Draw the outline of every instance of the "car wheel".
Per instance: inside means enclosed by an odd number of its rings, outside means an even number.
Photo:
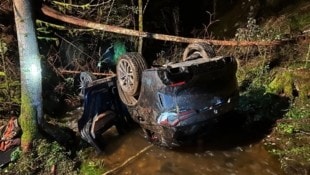
[[[193,43],[188,45],[183,53],[183,61],[186,61],[201,58],[212,58],[216,56],[215,50],[213,48],[210,44],[206,43]]]
[[[119,82],[117,80],[117,86],[118,92],[120,99],[125,105],[130,106],[131,106],[131,107],[136,105],[138,101],[138,97],[136,96],[129,95],[124,92],[120,86]]]
[[[117,86],[119,93],[120,98],[122,102],[128,106],[135,106],[138,100],[140,91],[142,73],[147,67],[146,63],[143,57],[138,53],[133,52],[131,53],[127,53],[121,56],[118,61],[116,68],[117,76]]]

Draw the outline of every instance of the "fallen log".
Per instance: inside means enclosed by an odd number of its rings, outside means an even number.
[[[177,36],[162,34],[153,33],[129,29],[116,26],[108,25],[94,22],[68,15],[63,14],[45,5],[43,5],[41,9],[43,13],[48,16],[70,24],[72,24],[83,27],[101,30],[108,32],[121,34],[126,35],[153,39],[167,41],[185,43],[198,43],[196,42],[205,43],[211,43],[215,45],[232,46],[249,46],[253,45],[262,46],[270,46],[277,45],[281,44],[281,41],[245,41],[223,40],[204,39],[194,38],[189,38]]]

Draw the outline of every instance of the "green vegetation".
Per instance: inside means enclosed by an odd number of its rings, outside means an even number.
[[[100,175],[104,173],[105,171],[104,169],[100,168],[100,164],[98,164],[98,162],[93,161],[89,161],[85,160],[87,161],[83,161],[81,165],[80,174],[87,175]]]
[[[9,166],[3,169],[0,168],[0,174],[4,173],[4,174],[8,173],[21,174],[29,175],[36,174],[60,174],[75,175],[79,174],[84,175],[98,175],[103,174],[106,170],[103,161],[103,159],[95,155],[94,154],[95,150],[91,147],[82,149],[76,153],[71,150],[68,150],[55,141],[50,141],[46,139],[41,138],[34,141],[34,143],[32,151],[27,153],[22,153],[21,149],[17,148],[11,155],[11,159],[12,163],[9,164]]]
[[[84,148],[84,149],[78,152],[78,156],[82,161],[79,169],[79,174],[88,175],[99,175],[103,174],[106,170],[103,161],[104,160],[100,158],[96,158],[98,157],[92,153],[94,153],[94,149],[92,148]]]
[[[16,86],[18,86],[20,85],[19,81],[12,81],[11,78],[13,78],[9,74],[8,68],[6,62],[7,61],[8,45],[1,37],[0,39],[0,61],[1,59],[0,68],[0,102],[1,103],[5,104],[20,103],[20,96],[16,93],[13,92],[14,88],[16,90]],[[0,110],[0,111],[5,110],[5,108],[8,106],[2,105],[0,103]],[[20,91],[18,90],[16,91],[18,92]]]
[[[61,146],[56,142],[50,142],[45,139],[39,139],[34,141],[34,149],[30,152],[26,153],[21,156],[21,151],[19,150],[14,151],[10,158],[15,162],[9,165],[3,172],[14,172],[17,174],[23,174],[27,175],[34,174],[66,174],[71,175],[78,174],[77,169],[77,161],[70,158],[71,153]]]
[[[18,161],[16,160],[20,159],[21,155],[22,157],[22,152],[20,148],[18,147],[17,146],[16,150],[13,151],[11,155],[11,161]]]
[[[266,144],[271,153],[279,157],[282,167],[287,174],[302,174],[302,172],[310,167],[309,159],[310,155],[310,147],[308,143],[310,142],[310,114],[309,83],[308,78],[305,78],[310,70],[302,70],[308,73],[301,78],[298,76],[298,71],[301,67],[291,64],[291,67],[283,69],[282,66],[273,67],[271,70],[262,60],[258,61],[261,57],[256,57],[255,66],[251,65],[253,59],[243,64],[239,70],[238,77],[240,83],[241,93],[239,111],[245,112],[253,115],[252,121],[260,121],[264,120],[277,122],[273,131],[265,140]],[[301,60],[296,60],[297,62]]]
[[[288,174],[303,174],[310,169],[310,136],[310,72],[308,64],[309,58],[309,37],[306,33],[304,40],[298,40],[297,43],[289,43],[280,46],[280,49],[266,49],[255,53],[255,48],[236,48],[236,54],[240,63],[239,67],[238,78],[240,86],[241,94],[239,110],[253,114],[253,120],[273,120],[276,124],[272,132],[264,141],[269,151],[279,158],[283,170]],[[274,36],[280,33],[284,34],[290,32],[290,38],[299,37],[300,33],[295,33],[294,31],[309,29],[310,20],[309,5],[302,8],[297,5],[294,10],[292,6],[289,13],[283,12],[285,16],[280,17],[277,20],[271,19],[265,23],[264,28],[257,26],[254,20],[249,20],[247,27],[237,31],[236,37],[249,40],[262,39],[256,36],[267,36],[265,35],[258,35],[273,28],[273,31],[277,31]],[[284,106],[284,100],[289,104]]]
[[[286,114],[286,117],[289,118],[294,119],[298,119],[309,118],[310,111],[309,106],[310,105],[300,106],[296,104],[292,104],[291,108],[289,110]],[[310,131],[310,124],[309,126],[308,125]]]
[[[276,74],[276,76],[272,82],[267,86],[267,92],[273,93],[275,94],[279,94],[283,93],[284,95],[289,97],[292,98],[293,96],[293,81],[291,72],[285,71],[280,74]]]
[[[290,19],[290,26],[292,29],[293,30],[299,30],[308,29],[310,25],[309,23],[310,19],[310,14],[306,11],[302,11],[298,13],[291,16],[290,15],[289,21]],[[301,10],[303,10],[302,8]]]

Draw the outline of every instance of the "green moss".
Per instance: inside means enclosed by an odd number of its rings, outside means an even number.
[[[274,79],[272,81],[267,87],[267,91],[268,93],[279,94],[283,94],[288,97],[293,97],[293,88],[294,90],[293,78],[292,73],[291,73],[288,71],[284,71],[282,72],[278,72]]]
[[[26,147],[31,145],[32,142],[35,138],[37,134],[37,130],[36,113],[34,108],[32,105],[30,98],[27,94],[24,93],[22,96],[21,103],[22,101],[21,108],[21,114],[19,120],[20,125],[23,132],[21,139],[22,143],[22,147],[24,144]]]

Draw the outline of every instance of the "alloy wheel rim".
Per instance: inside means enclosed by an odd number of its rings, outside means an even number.
[[[119,62],[117,71],[118,75],[118,79],[121,87],[125,92],[129,92],[129,91],[133,90],[134,84],[134,75],[132,66],[129,61],[123,59]]]

